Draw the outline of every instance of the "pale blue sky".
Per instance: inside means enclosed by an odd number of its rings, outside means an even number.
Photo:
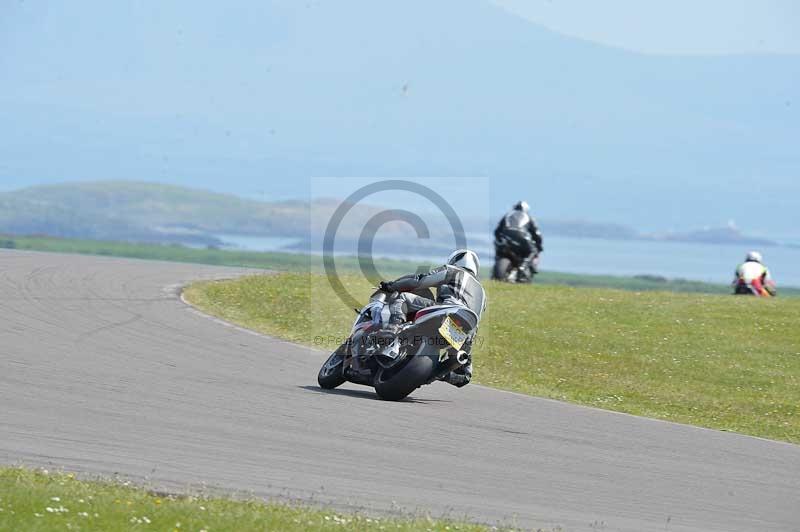
[[[743,4],[738,0],[691,2],[672,0],[667,9],[651,2],[540,0],[406,0],[400,9],[362,0],[332,2],[171,0],[167,2],[84,0],[77,2],[0,2],[0,122],[14,125],[0,131],[0,188],[81,179],[156,180],[242,194],[282,198],[307,196],[311,176],[487,176],[493,180],[489,202],[496,215],[524,196],[542,218],[603,221],[653,230],[683,230],[723,224],[732,219],[750,233],[798,232],[800,104],[799,0]],[[795,51],[794,55],[680,56],[646,55],[597,44],[597,40],[640,51],[667,53],[725,53]],[[493,1],[523,9],[531,21],[498,7]],[[756,194],[742,193],[755,183],[762,189]],[[481,212],[487,194],[479,195]]]
[[[800,54],[800,2],[796,0],[661,0],[657,1],[639,0],[493,0],[496,4],[535,22],[561,33],[640,52],[664,54],[722,54],[760,52]]]

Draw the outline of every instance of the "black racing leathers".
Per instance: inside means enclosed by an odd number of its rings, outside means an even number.
[[[537,225],[535,220],[526,213],[518,210],[512,210],[501,219],[496,228],[494,234],[496,238],[517,231],[523,231],[529,234],[535,244],[538,253],[544,252],[542,235]]]
[[[469,272],[461,268],[450,265],[444,265],[427,273],[414,276],[405,276],[387,285],[388,290],[403,292],[411,292],[429,288],[437,288],[436,304],[450,304],[466,306],[480,317],[485,307],[485,292],[480,282]]]

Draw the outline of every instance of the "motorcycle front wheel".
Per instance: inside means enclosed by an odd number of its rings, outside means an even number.
[[[414,356],[399,370],[381,368],[374,377],[374,387],[376,392],[381,399],[393,401],[400,401],[429,380],[435,367],[431,356],[425,354],[424,348],[421,353]]]
[[[333,389],[343,384],[346,380],[343,374],[343,365],[344,357],[343,346],[332,353],[320,369],[318,375],[318,383],[321,388],[326,389]]]

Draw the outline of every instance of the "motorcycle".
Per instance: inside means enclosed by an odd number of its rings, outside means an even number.
[[[371,295],[369,303],[359,311],[349,338],[335,351],[331,354],[318,373],[318,385],[324,389],[333,389],[348,381],[355,384],[374,387],[378,396],[385,400],[400,401],[420,387],[440,379],[451,371],[469,363],[469,357],[464,348],[470,346],[477,330],[479,317],[468,308],[457,305],[434,305],[417,312],[412,321],[404,323],[396,334],[383,329],[389,318],[389,305],[399,293],[389,294],[379,290]],[[433,300],[433,294],[427,290],[418,294]]]
[[[492,278],[496,280],[513,283],[531,283],[536,272],[539,258],[538,253],[534,254],[536,248],[530,235],[521,233],[513,235],[502,234],[495,239],[495,252],[496,258]]]
[[[742,277],[738,277],[734,282],[734,295],[753,295],[759,297],[773,297],[777,296],[777,290],[774,282],[769,281],[765,281],[759,278],[748,280]]]

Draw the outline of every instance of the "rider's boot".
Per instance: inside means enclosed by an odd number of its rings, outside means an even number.
[[[533,275],[538,274],[539,272],[536,259],[537,255],[534,253],[527,259],[530,266],[530,269]]]

